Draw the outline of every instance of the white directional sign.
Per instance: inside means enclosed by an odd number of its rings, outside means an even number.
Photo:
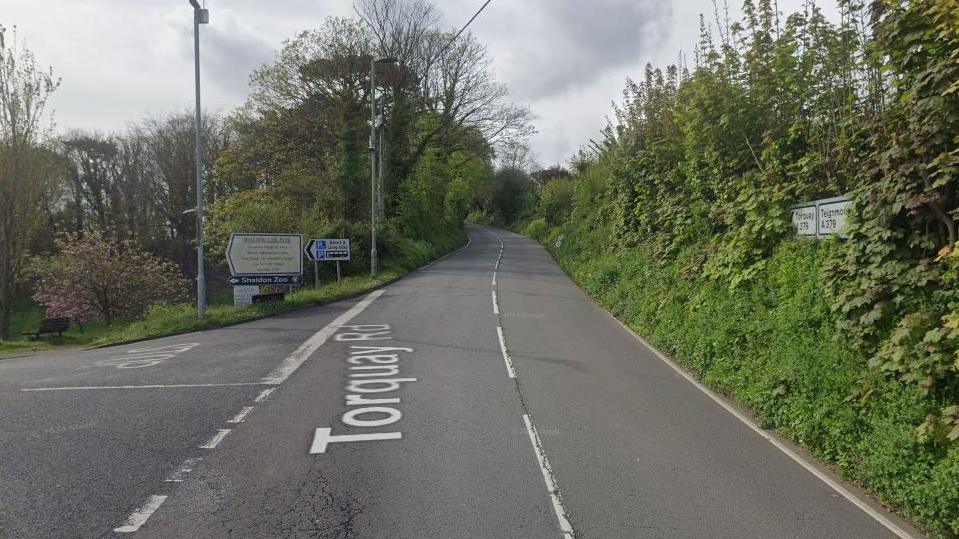
[[[259,234],[235,233],[231,235],[227,253],[227,258],[232,275],[237,276],[297,275],[302,275],[302,236],[297,234]]]
[[[308,243],[304,253],[313,261],[327,261],[350,260],[350,239],[311,239]]]
[[[819,202],[818,207],[818,233],[819,237],[826,237],[834,234],[844,238],[847,213],[851,207],[850,202],[840,198],[835,200],[824,200]]]
[[[851,202],[842,197],[836,197],[813,201],[808,203],[795,205],[790,208],[792,223],[797,233],[802,236],[821,238],[834,236],[845,237],[846,216],[851,209]]]

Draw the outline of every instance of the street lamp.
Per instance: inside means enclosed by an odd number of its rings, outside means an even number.
[[[209,10],[202,8],[197,0],[188,0],[194,10],[195,79],[195,117],[196,139],[196,184],[197,202],[196,211],[197,233],[197,300],[198,316],[201,320],[206,315],[206,284],[204,264],[203,202],[204,196],[202,169],[203,152],[202,147],[202,126],[201,107],[199,29],[200,24],[209,24]]]
[[[396,63],[398,59],[393,57],[372,58],[370,71],[371,85],[370,107],[371,109],[371,132],[369,142],[371,169],[371,276],[375,277],[377,274],[377,257],[376,234],[377,225],[376,221],[377,209],[376,168],[376,145],[377,141],[376,132],[377,128],[376,109],[376,86],[375,81],[376,65],[381,64]]]

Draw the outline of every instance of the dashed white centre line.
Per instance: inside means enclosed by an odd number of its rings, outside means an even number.
[[[528,415],[524,414],[523,419],[536,455],[545,482],[552,501],[554,511],[558,519],[564,538],[569,539],[573,538],[573,530],[566,515],[566,511],[559,496],[559,490],[553,477],[551,468],[542,447],[542,443],[535,428]]]
[[[495,290],[492,291],[492,299],[493,313],[495,314],[499,314],[499,309],[497,299],[497,295]]]
[[[185,476],[192,471],[193,467],[203,459],[199,457],[191,458],[185,460],[170,477],[165,480],[167,482],[182,482]]]
[[[132,513],[124,524],[112,530],[117,533],[132,533],[138,531],[143,524],[145,524],[150,517],[162,504],[167,498],[167,496],[155,495],[149,498],[145,504]]]
[[[241,423],[244,419],[254,408],[253,406],[248,406],[242,408],[240,412],[233,418],[227,421],[229,423]]]
[[[199,446],[199,448],[204,449],[212,449],[216,448],[219,443],[231,432],[231,429],[218,429],[217,433],[207,442],[204,444]]]
[[[504,360],[507,368],[508,374],[510,378],[516,378],[516,376],[511,359],[509,355],[507,350],[503,331],[501,326],[497,326],[497,331],[499,342]]]

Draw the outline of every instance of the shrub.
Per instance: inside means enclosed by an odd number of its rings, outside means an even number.
[[[68,317],[80,324],[98,318],[110,325],[117,318],[134,318],[144,313],[150,306],[160,303],[173,303],[184,301],[188,296],[189,282],[182,277],[176,264],[137,249],[132,241],[119,241],[106,237],[100,231],[92,230],[82,236],[78,234],[67,235],[57,240],[58,254],[34,258],[31,269],[36,281],[34,301],[47,307],[47,317]]]

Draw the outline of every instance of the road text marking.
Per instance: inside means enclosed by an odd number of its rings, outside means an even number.
[[[335,336],[336,341],[358,343],[350,345],[350,355],[346,360],[349,372],[345,398],[346,410],[339,419],[347,428],[376,428],[389,426],[401,420],[404,415],[398,408],[386,405],[401,405],[401,399],[398,393],[404,383],[416,382],[418,378],[400,377],[400,353],[412,353],[413,349],[408,347],[384,346],[378,341],[393,340],[391,325],[386,324],[343,325]],[[330,443],[390,440],[402,439],[402,432],[397,432],[333,435],[331,428],[317,428],[308,454],[325,453]],[[360,345],[359,341],[377,341],[372,345]]]
[[[514,370],[512,362],[507,350],[503,331],[501,326],[497,326],[497,330],[498,338],[504,360],[507,368],[508,374],[510,378],[516,378],[515,370]]]
[[[312,336],[290,355],[276,368],[263,379],[263,383],[274,385],[279,385],[284,381],[294,372],[342,326],[364,311],[369,305],[384,293],[386,289],[381,289],[372,292],[361,301]]]
[[[204,444],[199,446],[199,448],[204,449],[212,449],[216,448],[219,443],[231,432],[231,429],[218,429],[217,433],[208,441]]]
[[[528,415],[524,414],[523,419],[532,444],[553,505],[554,511],[559,521],[560,527],[566,538],[573,538],[573,530],[566,515],[566,511],[559,496],[559,489],[553,477],[552,471],[537,432]]]
[[[112,530],[117,533],[132,533],[138,531],[139,529],[162,504],[167,498],[167,496],[155,495],[149,498],[145,504],[132,513],[125,523],[119,527]]]
[[[139,348],[129,350],[119,356],[95,362],[95,365],[99,367],[114,367],[120,369],[129,369],[149,367],[157,365],[162,363],[166,360],[188,351],[199,345],[199,343],[194,342],[147,348]]]
[[[338,442],[380,441],[383,440],[397,440],[402,438],[402,432],[374,433],[350,435],[331,435],[331,428],[316,428],[314,438],[309,453],[312,454],[321,454],[326,452],[329,443]]]

